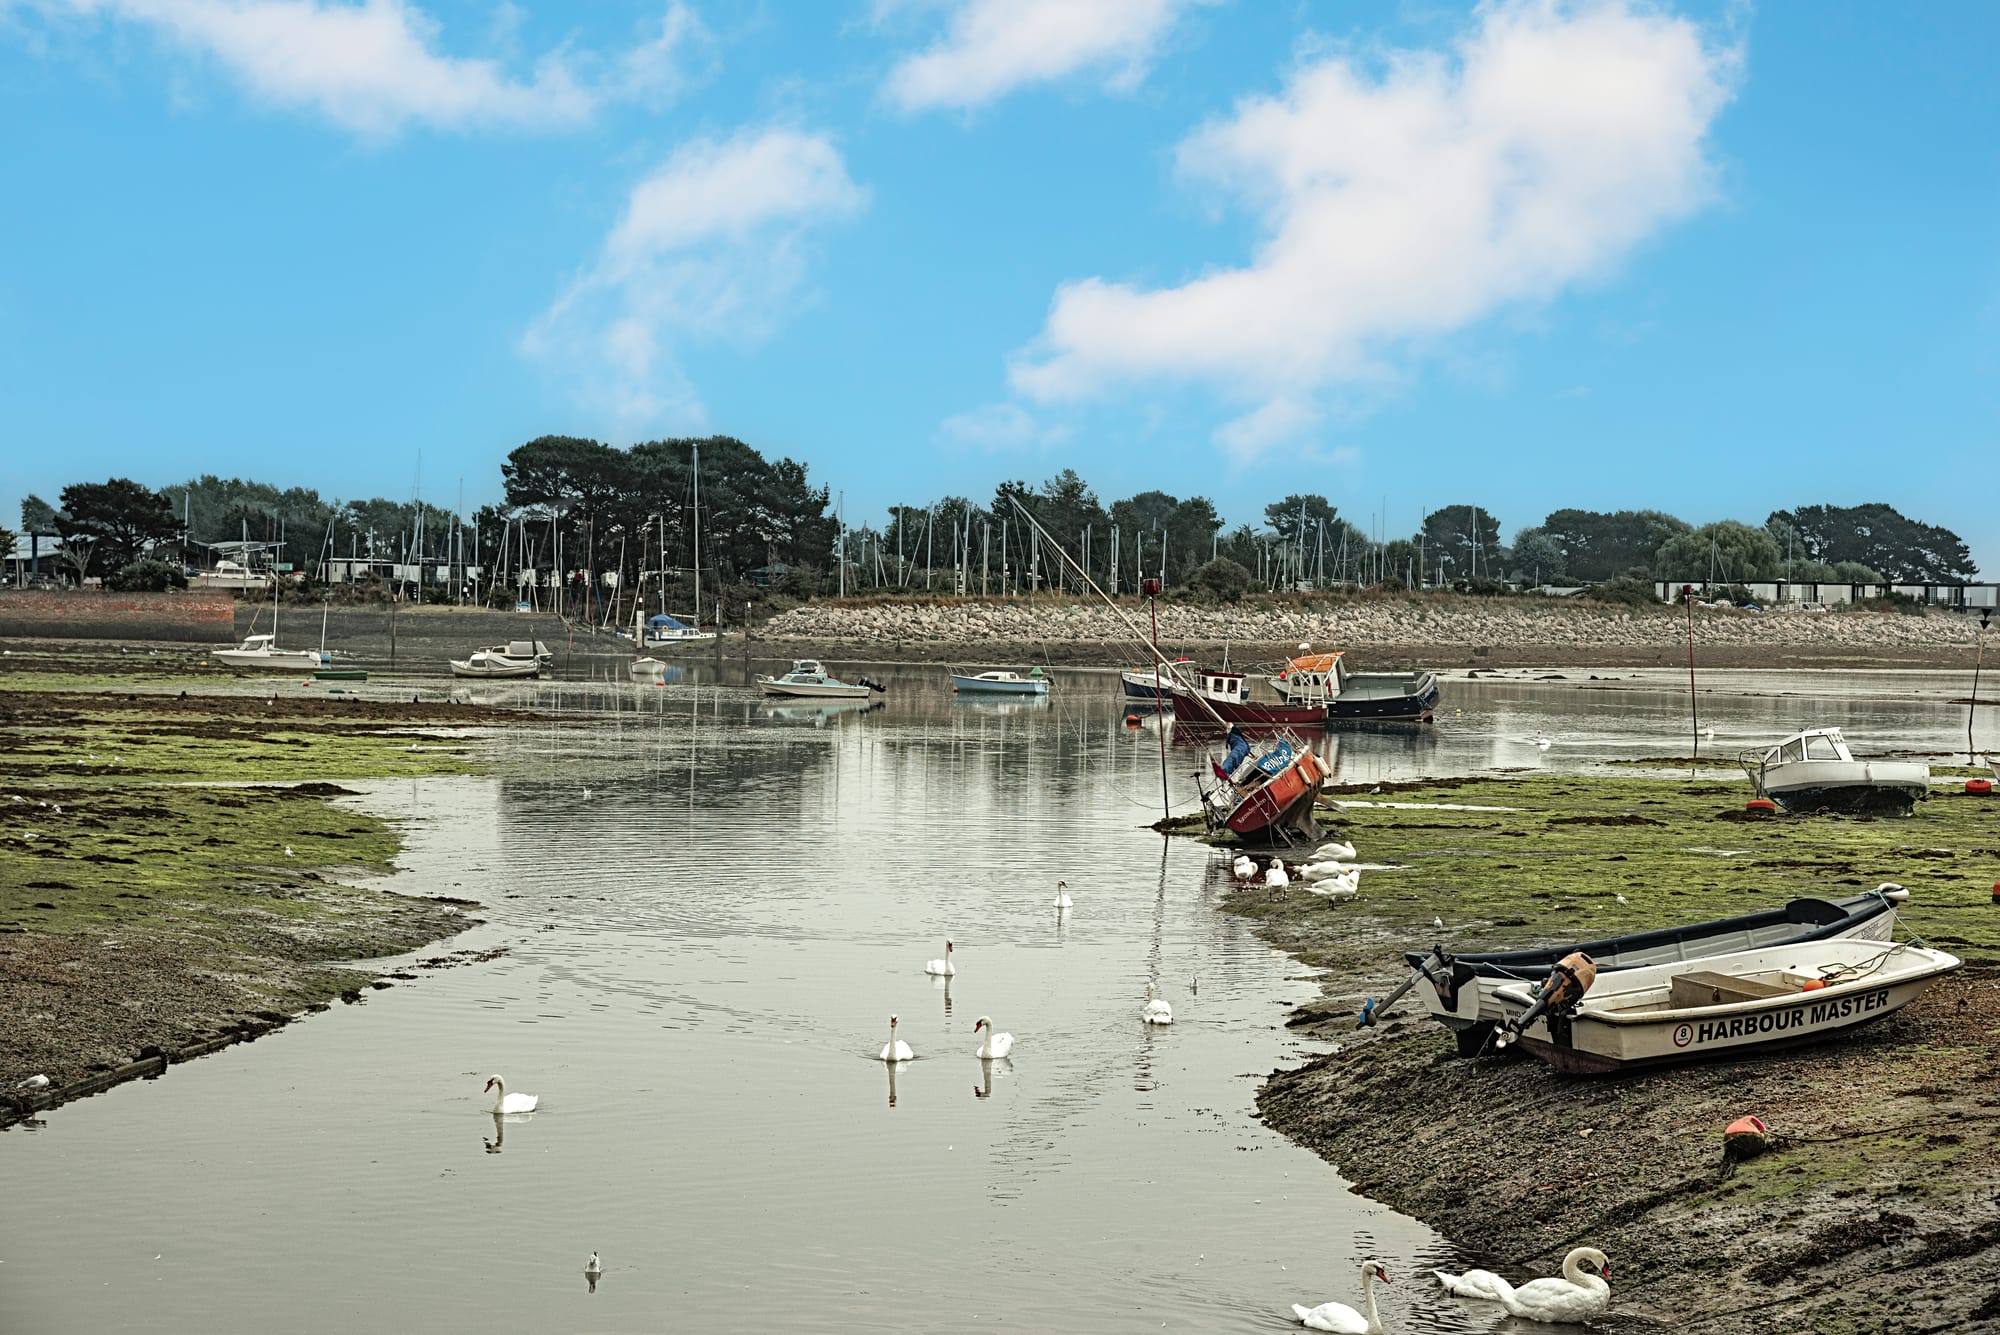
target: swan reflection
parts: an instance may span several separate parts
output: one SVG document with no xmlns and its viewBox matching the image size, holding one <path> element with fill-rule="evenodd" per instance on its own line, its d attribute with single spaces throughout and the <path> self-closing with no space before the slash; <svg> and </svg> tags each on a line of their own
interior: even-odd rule
<svg viewBox="0 0 2000 1335">
<path fill-rule="evenodd" d="M 494 1129 L 494 1136 L 489 1139 L 483 1137 L 485 1152 L 491 1154 L 497 1154 L 503 1152 L 504 1137 L 504 1120 L 502 1115 L 496 1112 L 492 1114 Z"/>
<path fill-rule="evenodd" d="M 981 1058 L 983 1084 L 973 1086 L 974 1096 L 982 1099 L 990 1097 L 993 1091 L 993 1080 L 996 1068 L 1003 1073 L 1011 1073 L 1012 1067 L 1011 1058 Z"/>
<path fill-rule="evenodd" d="M 896 1086 L 898 1070 L 900 1063 L 894 1062 L 884 1062 L 888 1077 L 888 1106 L 895 1107 L 897 1102 L 897 1091 Z"/>
</svg>

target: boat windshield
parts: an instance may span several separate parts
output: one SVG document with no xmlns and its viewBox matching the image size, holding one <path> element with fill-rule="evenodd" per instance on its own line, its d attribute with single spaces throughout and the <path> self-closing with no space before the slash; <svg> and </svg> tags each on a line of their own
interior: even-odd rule
<svg viewBox="0 0 2000 1335">
<path fill-rule="evenodd" d="M 1837 760 L 1841 758 L 1836 747 L 1831 739 L 1823 734 L 1807 737 L 1805 753 L 1807 759 L 1816 760 Z"/>
</svg>

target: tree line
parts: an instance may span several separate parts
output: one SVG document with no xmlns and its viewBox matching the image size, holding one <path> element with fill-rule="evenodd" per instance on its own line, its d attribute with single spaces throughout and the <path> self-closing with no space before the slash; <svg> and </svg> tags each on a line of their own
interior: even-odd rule
<svg viewBox="0 0 2000 1335">
<path fill-rule="evenodd" d="M 844 592 L 1006 594 L 1097 586 L 1131 594 L 1146 577 L 1231 598 L 1249 590 L 1391 585 L 1407 587 L 1582 586 L 1621 580 L 1720 582 L 1954 583 L 1975 579 L 1979 570 L 1959 536 L 1877 504 L 1775 510 L 1760 523 L 1726 520 L 1697 527 L 1659 510 L 1556 510 L 1502 542 L 1502 517 L 1483 505 L 1453 504 L 1429 511 L 1407 536 L 1355 522 L 1321 493 L 1289 493 L 1266 504 L 1256 522 L 1228 523 L 1210 498 L 1149 490 L 1107 503 L 1072 469 L 1040 482 L 1004 479 L 986 501 L 956 495 L 891 505 L 881 516 L 850 523 L 802 461 L 766 456 L 733 436 L 649 440 L 622 449 L 586 437 L 542 436 L 514 448 L 500 466 L 503 500 L 465 515 L 418 498 L 335 501 L 311 489 L 205 475 L 155 489 L 126 477 L 64 486 L 56 506 L 32 496 L 22 503 L 22 530 L 53 537 L 58 561 L 72 579 L 113 578 L 143 560 L 177 570 L 227 542 L 283 543 L 281 562 L 314 577 L 418 566 L 459 597 L 467 584 L 496 601 L 562 587 L 565 610 L 581 614 L 637 588 L 654 607 L 683 606 L 701 591 L 757 587 L 801 598 Z"/>
</svg>

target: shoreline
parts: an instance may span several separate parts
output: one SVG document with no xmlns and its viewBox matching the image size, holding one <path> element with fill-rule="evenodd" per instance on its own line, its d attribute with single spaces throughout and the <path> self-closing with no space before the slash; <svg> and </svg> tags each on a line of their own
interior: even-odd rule
<svg viewBox="0 0 2000 1335">
<path fill-rule="evenodd" d="M 2000 1314 L 2000 1099 L 2000 914 L 1991 909 L 1983 864 L 1992 807 L 1973 798 L 1934 797 L 1937 819 L 1713 824 L 1729 799 L 1709 781 L 1473 778 L 1394 786 L 1415 808 L 1352 807 L 1321 812 L 1364 858 L 1402 868 L 1363 873 L 1361 899 L 1340 904 L 1294 889 L 1284 900 L 1232 887 L 1219 907 L 1247 918 L 1265 942 L 1322 973 L 1321 997 L 1296 1008 L 1285 1024 L 1330 1050 L 1265 1077 L 1256 1099 L 1264 1123 L 1327 1160 L 1355 1189 L 1435 1228 L 1510 1277 L 1554 1274 L 1569 1246 L 1597 1244 L 1613 1258 L 1612 1326 L 1718 1333 L 1964 1329 Z M 1528 1058 L 1458 1058 L 1451 1038 L 1410 995 L 1375 1029 L 1357 1030 L 1354 1017 L 1364 996 L 1381 997 L 1408 975 L 1399 951 L 1441 939 L 1464 950 L 1547 943 L 1565 921 L 1568 940 L 1728 915 L 1804 893 L 1848 894 L 1884 879 L 1909 879 L 1908 925 L 1969 962 L 1899 1014 L 1846 1038 L 1772 1055 L 1594 1078 L 1564 1077 Z M 1724 1172 L 1722 1127 L 1750 1112 L 1771 1124 L 1779 1149 Z M 1449 812 L 1425 803 L 1497 803 L 1504 794 L 1516 813 Z M 1701 847 L 1723 838 L 1751 856 L 1701 857 Z M 1928 844 L 1926 862 L 1908 860 L 1912 839 Z"/>
<path fill-rule="evenodd" d="M 0 690 L 0 845 L 9 853 L 0 869 L 0 1126 L 259 1035 L 416 975 L 360 964 L 439 945 L 480 921 L 474 900 L 360 888 L 351 880 L 391 870 L 402 839 L 393 822 L 341 800 L 359 795 L 337 782 L 468 772 L 468 743 L 439 729 L 498 722 L 510 715 L 475 708 L 293 697 L 119 695 L 106 692 Z M 441 949 L 407 968 L 449 968 L 478 956 Z"/>
</svg>

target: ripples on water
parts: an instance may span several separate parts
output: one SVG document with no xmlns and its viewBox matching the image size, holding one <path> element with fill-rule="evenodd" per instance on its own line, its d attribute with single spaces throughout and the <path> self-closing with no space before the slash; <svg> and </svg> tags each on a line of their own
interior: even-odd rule
<svg viewBox="0 0 2000 1335">
<path fill-rule="evenodd" d="M 924 670 L 890 671 L 890 696 L 871 710 L 770 705 L 744 688 L 741 668 L 699 665 L 665 688 L 604 681 L 479 688 L 478 699 L 532 701 L 556 717 L 497 737 L 492 777 L 385 783 L 366 802 L 408 822 L 400 889 L 481 899 L 490 923 L 450 945 L 508 949 L 496 962 L 437 973 L 259 1041 L 55 1112 L 42 1132 L 0 1138 L 9 1198 L 34 1222 L 0 1240 L 0 1310 L 10 1329 L 232 1331 L 470 1328 L 921 1331 L 952 1327 L 1109 1331 L 1277 1329 L 1294 1301 L 1359 1300 L 1358 1260 L 1379 1254 L 1397 1282 L 1380 1297 L 1390 1329 L 1485 1329 L 1493 1316 L 1415 1281 L 1449 1254 L 1424 1228 L 1350 1193 L 1331 1168 L 1256 1124 L 1251 1100 L 1262 1073 L 1307 1051 L 1280 1022 L 1314 987 L 1213 904 L 1224 878 L 1201 846 L 1158 839 L 1159 723 L 1125 728 L 1113 678 L 1083 679 L 1044 704 L 956 701 Z M 1435 729 L 1332 734 L 1325 749 L 1350 782 L 1503 767 L 1581 768 L 1618 755 L 1684 755 L 1685 697 L 1625 674 L 1615 693 L 1525 682 L 1454 684 Z M 1747 693 L 1703 702 L 1729 751 L 1799 722 L 1840 722 L 1872 749 L 1951 745 L 1950 678 L 1904 678 L 1893 692 L 1828 679 L 1811 702 L 1745 674 Z M 491 1070 L 543 1099 L 539 1112 L 495 1126 L 479 1088 Z M 1018 1039 L 1011 1061 L 979 1063 L 971 1024 L 983 1013 Z M 1200 755 L 1183 742 L 1168 750 L 1170 794 L 1184 807 Z M 874 1060 L 894 1012 L 918 1059 L 893 1070 Z M 1148 978 L 1173 1002 L 1170 1030 L 1138 1023 Z M 921 972 L 950 937 L 960 972 L 948 985 Z M 592 1293 L 580 1269 L 595 1248 L 606 1272 Z M 1077 906 L 1059 917 L 1051 903 L 1060 876 Z"/>
</svg>

